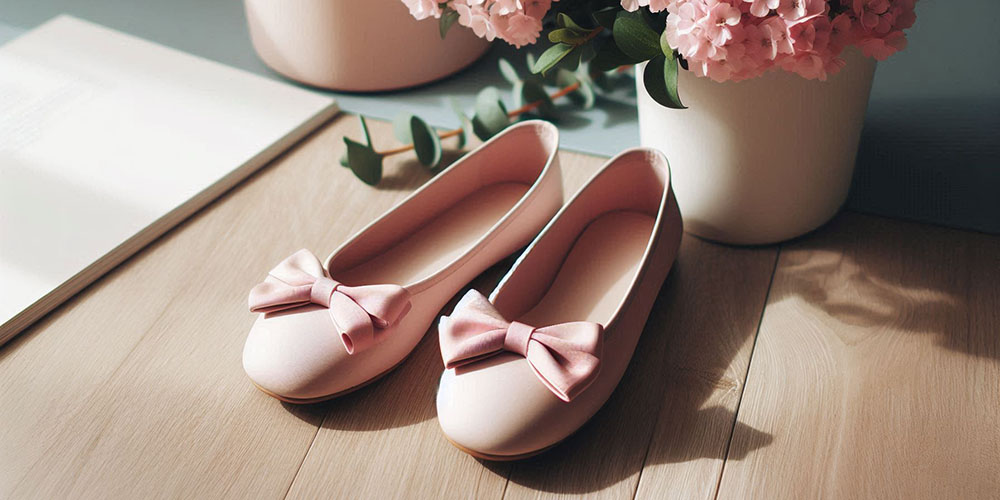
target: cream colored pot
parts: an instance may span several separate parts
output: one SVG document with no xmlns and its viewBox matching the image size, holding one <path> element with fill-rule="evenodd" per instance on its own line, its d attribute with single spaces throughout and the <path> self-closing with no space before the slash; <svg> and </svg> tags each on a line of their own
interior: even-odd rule
<svg viewBox="0 0 1000 500">
<path fill-rule="evenodd" d="M 649 97 L 638 78 L 638 108 L 641 143 L 664 151 L 672 168 L 672 181 L 687 231 L 711 240 L 735 244 L 766 244 L 793 238 L 815 229 L 833 217 L 845 201 L 852 178 L 858 145 L 875 69 L 875 61 L 853 51 L 846 55 L 847 67 L 826 82 L 811 81 L 783 71 L 772 71 L 756 79 L 735 83 L 717 83 L 682 70 L 679 81 L 680 96 L 689 110 L 674 110 L 661 107 Z"/>
<path fill-rule="evenodd" d="M 385 91 L 415 86 L 443 78 L 468 66 L 486 52 L 490 44 L 461 26 L 454 26 L 442 41 L 436 20 L 417 21 L 411 17 L 405 5 L 400 0 L 245 0 L 246 15 L 254 48 L 263 61 L 274 70 L 292 79 L 311 85 L 346 91 Z"/>
</svg>

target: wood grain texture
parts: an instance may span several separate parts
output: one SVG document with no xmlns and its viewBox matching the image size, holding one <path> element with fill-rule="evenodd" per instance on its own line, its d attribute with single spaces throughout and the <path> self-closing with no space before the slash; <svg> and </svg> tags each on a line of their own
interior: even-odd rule
<svg viewBox="0 0 1000 500">
<path fill-rule="evenodd" d="M 720 489 L 720 498 L 996 498 L 1000 489 L 1000 361 L 1000 238 L 852 214 L 844 214 L 816 234 L 783 248 L 762 324 Z M 774 436 L 771 444 L 762 443 L 763 435 Z"/>
<path fill-rule="evenodd" d="M 691 238 L 686 241 L 669 285 L 672 291 L 665 302 L 661 319 L 657 318 L 667 339 L 667 354 L 662 363 L 663 401 L 636 494 L 637 499 L 687 498 L 714 498 L 725 459 L 769 285 L 777 257 L 777 249 L 773 247 L 736 249 Z M 740 431 L 756 436 L 759 445 L 766 445 L 771 437 L 754 429 L 741 426 Z"/>
<path fill-rule="evenodd" d="M 365 187 L 337 163 L 345 135 L 361 137 L 355 116 L 337 118 L 257 174 L 98 281 L 0 351 L 0 498 L 248 498 L 545 498 L 549 497 L 666 498 L 845 496 L 987 496 L 998 491 L 1000 380 L 1000 238 L 847 214 L 828 227 L 781 250 L 721 246 L 685 236 L 677 263 L 659 296 L 628 373 L 608 404 L 578 433 L 546 454 L 517 464 L 478 462 L 445 442 L 435 418 L 434 397 L 442 365 L 433 329 L 406 362 L 385 378 L 350 395 L 318 405 L 284 405 L 254 389 L 242 372 L 240 351 L 254 316 L 246 312 L 246 293 L 273 264 L 301 247 L 327 253 L 429 178 L 410 153 L 386 160 L 386 177 L 378 188 Z M 605 160 L 562 151 L 565 189 L 570 196 Z M 469 284 L 488 293 L 513 261 L 511 257 Z M 378 147 L 394 146 L 389 123 L 369 122 Z"/>
<path fill-rule="evenodd" d="M 245 294 L 271 265 L 300 247 L 331 248 L 406 194 L 402 189 L 417 185 L 426 174 L 408 165 L 391 165 L 382 190 L 365 187 L 336 162 L 345 132 L 358 136 L 357 120 L 339 118 L 269 167 L 148 248 L 15 340 L 0 355 L 0 415 L 4 420 L 0 497 L 93 497 L 122 496 L 281 497 L 286 493 L 320 422 L 304 408 L 286 407 L 252 388 L 241 369 L 241 348 L 253 316 L 245 311 Z M 379 124 L 381 134 L 389 134 L 388 125 Z"/>
</svg>

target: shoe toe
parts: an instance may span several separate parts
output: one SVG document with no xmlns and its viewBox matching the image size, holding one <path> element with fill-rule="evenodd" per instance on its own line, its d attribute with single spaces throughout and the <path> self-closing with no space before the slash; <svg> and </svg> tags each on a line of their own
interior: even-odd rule
<svg viewBox="0 0 1000 500">
<path fill-rule="evenodd" d="M 339 392 L 343 388 L 337 387 L 337 381 L 344 379 L 336 376 L 336 372 L 344 370 L 348 355 L 330 320 L 327 309 L 316 307 L 299 309 L 293 312 L 261 315 L 250 330 L 243 352 L 243 366 L 248 376 L 258 387 L 274 395 L 290 399 L 305 399 L 321 397 Z"/>
<path fill-rule="evenodd" d="M 542 450 L 562 440 L 576 429 L 573 404 L 561 401 L 540 382 L 524 358 L 507 354 L 502 354 L 466 367 L 446 370 L 442 376 L 437 397 L 438 420 L 446 437 L 457 446 L 484 458 L 515 458 Z"/>
</svg>

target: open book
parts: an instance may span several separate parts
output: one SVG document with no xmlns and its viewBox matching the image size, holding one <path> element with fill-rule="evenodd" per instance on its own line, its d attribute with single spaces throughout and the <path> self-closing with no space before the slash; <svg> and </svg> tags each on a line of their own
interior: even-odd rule
<svg viewBox="0 0 1000 500">
<path fill-rule="evenodd" d="M 195 57 L 64 15 L 0 47 L 0 345 L 147 244 L 252 173 L 337 113 L 336 104 L 331 98 Z"/>
</svg>

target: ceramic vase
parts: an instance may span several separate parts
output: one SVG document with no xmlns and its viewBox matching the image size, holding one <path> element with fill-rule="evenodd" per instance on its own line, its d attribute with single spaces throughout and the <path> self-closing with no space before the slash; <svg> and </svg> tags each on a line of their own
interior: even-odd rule
<svg viewBox="0 0 1000 500">
<path fill-rule="evenodd" d="M 468 29 L 455 25 L 442 41 L 437 20 L 431 19 L 417 21 L 410 15 L 406 6 L 399 0 L 245 0 L 245 9 L 252 43 L 259 57 L 270 67 L 284 76 L 310 85 L 344 91 L 383 91 L 400 89 L 428 83 L 446 77 L 468 66 L 484 54 L 489 47 L 489 42 L 476 36 Z"/>
<path fill-rule="evenodd" d="M 641 144 L 661 149 L 669 159 L 672 172 L 671 178 L 687 231 L 707 239 L 733 244 L 766 244 L 794 238 L 816 229 L 834 216 L 846 200 L 852 177 L 862 128 L 876 63 L 853 50 L 844 54 L 848 65 L 825 82 L 806 79 L 778 69 L 753 80 L 719 83 L 681 70 L 678 89 L 687 110 L 665 109 L 652 100 L 638 78 L 638 110 Z"/>
</svg>

